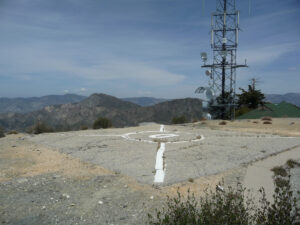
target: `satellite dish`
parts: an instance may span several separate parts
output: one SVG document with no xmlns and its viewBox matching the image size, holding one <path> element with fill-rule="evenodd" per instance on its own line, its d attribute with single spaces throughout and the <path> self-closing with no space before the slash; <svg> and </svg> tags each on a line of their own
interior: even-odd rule
<svg viewBox="0 0 300 225">
<path fill-rule="evenodd" d="M 206 93 L 206 97 L 208 100 L 212 100 L 214 98 L 214 94 L 212 89 L 211 88 L 207 88 L 206 91 L 205 95 Z"/>
<path fill-rule="evenodd" d="M 205 74 L 208 76 L 210 76 L 212 74 L 210 70 L 206 70 Z"/>
<path fill-rule="evenodd" d="M 201 58 L 204 62 L 207 61 L 207 53 L 206 52 L 202 52 L 201 54 Z"/>
<path fill-rule="evenodd" d="M 212 88 L 208 87 L 199 87 L 195 90 L 195 93 L 200 94 L 201 94 L 205 92 L 206 99 L 209 101 L 213 99 L 214 99 L 214 90 L 213 92 Z"/>
<path fill-rule="evenodd" d="M 198 87 L 195 91 L 195 93 L 201 94 L 202 93 L 207 89 L 204 87 Z"/>
</svg>

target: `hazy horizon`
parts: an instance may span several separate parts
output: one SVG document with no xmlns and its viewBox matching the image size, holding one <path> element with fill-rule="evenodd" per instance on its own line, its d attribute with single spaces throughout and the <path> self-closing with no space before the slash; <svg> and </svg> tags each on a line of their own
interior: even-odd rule
<svg viewBox="0 0 300 225">
<path fill-rule="evenodd" d="M 71 95 L 78 95 L 84 97 L 88 97 L 93 94 L 107 94 L 105 93 L 100 92 L 97 92 L 89 94 L 88 95 L 73 93 L 54 94 L 50 94 L 38 96 L 32 96 L 24 97 L 20 96 L 16 97 L 4 97 L 0 96 L 0 98 L 7 98 L 11 99 L 18 98 L 37 98 L 49 96 L 54 96 Z M 164 99 L 168 100 L 175 99 L 177 98 L 165 98 L 161 97 L 145 96 L 116 96 L 112 95 L 110 96 L 116 97 L 121 99 L 130 98 L 147 98 Z M 277 95 L 294 94 L 300 94 L 300 92 L 286 92 L 288 93 L 280 94 L 266 94 L 269 95 Z M 194 98 L 200 98 L 200 100 L 202 96 L 196 95 L 198 96 L 194 96 Z M 189 98 L 187 97 L 181 97 L 184 98 Z M 176 99 L 181 99 L 180 97 Z"/>
</svg>

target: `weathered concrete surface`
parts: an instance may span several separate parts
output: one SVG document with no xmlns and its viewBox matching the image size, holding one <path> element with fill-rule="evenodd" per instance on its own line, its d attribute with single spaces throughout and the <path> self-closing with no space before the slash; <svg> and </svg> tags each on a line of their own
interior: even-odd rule
<svg viewBox="0 0 300 225">
<path fill-rule="evenodd" d="M 165 126 L 165 134 L 177 134 L 178 136 L 163 139 L 160 141 L 166 141 L 165 158 L 166 170 L 164 186 L 184 181 L 190 178 L 196 178 L 216 174 L 231 169 L 240 167 L 249 163 L 268 156 L 272 154 L 281 152 L 294 147 L 300 146 L 300 137 L 282 137 L 277 135 L 214 130 L 199 127 L 185 126 Z M 133 177 L 139 182 L 149 184 L 153 184 L 154 178 L 156 153 L 158 148 L 156 142 L 150 143 L 154 140 L 148 136 L 160 133 L 160 125 L 151 125 L 132 128 L 81 131 L 64 133 L 44 134 L 28 138 L 30 141 L 50 147 L 71 155 L 84 161 L 92 163 L 122 174 Z M 126 139 L 124 135 L 131 138 Z"/>
</svg>

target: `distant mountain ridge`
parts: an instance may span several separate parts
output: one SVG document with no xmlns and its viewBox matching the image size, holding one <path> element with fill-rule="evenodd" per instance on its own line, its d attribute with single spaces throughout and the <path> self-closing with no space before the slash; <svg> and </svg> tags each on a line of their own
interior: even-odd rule
<svg viewBox="0 0 300 225">
<path fill-rule="evenodd" d="M 23 131 L 30 128 L 38 121 L 43 121 L 58 131 L 77 130 L 82 126 L 92 127 L 93 122 L 99 117 L 105 117 L 111 119 L 114 127 L 135 126 L 142 122 L 155 122 L 159 123 L 170 124 L 173 117 L 178 116 L 185 116 L 188 121 L 191 121 L 202 118 L 202 100 L 190 98 L 183 99 L 179 99 L 163 102 L 152 106 L 142 107 L 136 104 L 119 99 L 115 97 L 104 94 L 94 94 L 76 103 L 70 103 L 58 105 L 47 106 L 42 109 L 23 114 L 17 113 L 10 113 L 0 114 L 0 126 L 4 127 L 7 130 L 18 130 Z"/>
<path fill-rule="evenodd" d="M 16 98 L 0 98 L 0 113 L 6 113 L 10 112 L 21 113 L 25 113 L 35 111 L 51 105 L 57 105 L 62 104 L 79 102 L 88 97 L 84 96 L 73 94 L 67 94 L 63 95 L 50 95 L 39 97 L 34 97 L 24 98 L 20 97 Z M 149 106 L 157 104 L 168 100 L 162 98 L 144 97 L 133 97 L 131 98 L 121 98 L 122 100 L 130 102 L 142 106 Z"/>
<path fill-rule="evenodd" d="M 131 102 L 141 106 L 149 106 L 157 104 L 163 102 L 168 101 L 168 99 L 161 98 L 145 97 L 132 97 L 128 98 L 121 98 L 122 100 Z"/>
<path fill-rule="evenodd" d="M 74 94 L 66 94 L 64 95 L 50 95 L 41 97 L 19 98 L 0 98 L 0 113 L 6 113 L 10 112 L 23 113 L 29 112 L 41 109 L 46 106 L 60 104 L 62 104 L 78 102 L 86 98 L 85 96 L 82 96 Z"/>
<path fill-rule="evenodd" d="M 284 101 L 295 105 L 299 107 L 300 107 L 300 93 L 289 93 L 281 95 L 279 94 L 265 94 L 266 98 L 266 101 L 276 104 Z"/>
</svg>

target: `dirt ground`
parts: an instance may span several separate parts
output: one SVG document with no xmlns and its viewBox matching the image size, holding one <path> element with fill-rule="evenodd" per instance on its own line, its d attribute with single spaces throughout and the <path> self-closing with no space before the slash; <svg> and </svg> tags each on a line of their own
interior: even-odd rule
<svg viewBox="0 0 300 225">
<path fill-rule="evenodd" d="M 158 140 L 150 139 L 149 135 L 159 133 L 160 125 L 156 124 L 132 128 L 100 130 L 92 130 L 38 135 L 18 134 L 12 134 L 0 139 L 0 224 L 147 224 L 147 213 L 153 213 L 156 208 L 160 208 L 164 205 L 167 195 L 174 196 L 178 190 L 184 194 L 189 189 L 197 195 L 202 195 L 205 189 L 213 189 L 223 179 L 226 185 L 233 185 L 238 178 L 242 183 L 247 173 L 247 168 L 255 162 L 288 151 L 298 149 L 300 145 L 300 119 L 285 119 L 273 119 L 272 124 L 265 124 L 260 120 L 226 121 L 226 125 L 219 125 L 220 121 L 205 121 L 177 126 L 165 126 L 166 132 L 178 135 L 173 138 Z M 159 142 L 168 142 L 165 153 L 166 167 L 165 182 L 161 184 L 153 183 L 155 158 Z M 295 177 L 299 177 L 299 169 Z M 293 160 L 300 161 L 300 157 Z M 199 138 L 203 134 L 203 139 Z"/>
</svg>

